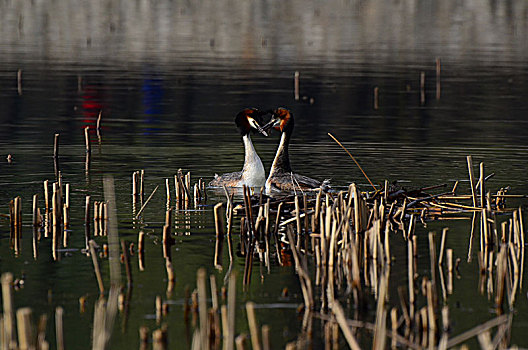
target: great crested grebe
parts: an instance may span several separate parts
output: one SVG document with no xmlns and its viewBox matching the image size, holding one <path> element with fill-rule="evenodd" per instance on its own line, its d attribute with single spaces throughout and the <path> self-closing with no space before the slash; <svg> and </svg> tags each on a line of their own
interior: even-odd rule
<svg viewBox="0 0 528 350">
<path fill-rule="evenodd" d="M 250 131 L 256 130 L 265 136 L 269 136 L 260 125 L 262 121 L 261 117 L 269 112 L 262 112 L 255 108 L 246 108 L 237 114 L 235 118 L 235 123 L 242 136 L 245 152 L 245 159 L 243 169 L 237 172 L 228 173 L 221 175 L 215 174 L 215 178 L 209 183 L 210 187 L 240 187 L 244 185 L 251 187 L 255 187 L 259 188 L 264 186 L 266 180 L 264 167 L 261 160 L 255 150 L 250 137 Z"/>
<path fill-rule="evenodd" d="M 294 174 L 291 168 L 288 151 L 289 142 L 294 128 L 294 121 L 293 114 L 288 110 L 284 108 L 278 108 L 270 112 L 273 118 L 263 128 L 266 130 L 273 128 L 281 132 L 281 139 L 268 177 L 266 181 L 265 188 L 268 193 L 280 191 L 311 190 L 319 188 L 326 190 L 328 187 L 328 179 L 323 182 L 298 174 Z"/>
</svg>

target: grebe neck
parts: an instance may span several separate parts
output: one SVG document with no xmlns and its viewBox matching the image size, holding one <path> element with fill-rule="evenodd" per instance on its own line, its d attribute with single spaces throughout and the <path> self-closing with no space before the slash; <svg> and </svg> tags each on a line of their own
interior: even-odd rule
<svg viewBox="0 0 528 350">
<path fill-rule="evenodd" d="M 244 135 L 243 140 L 245 151 L 245 158 L 244 165 L 242 171 L 242 178 L 246 185 L 254 187 L 263 186 L 265 179 L 265 172 L 264 167 L 261 160 L 256 151 L 252 143 L 251 139 L 249 135 Z"/>
<path fill-rule="evenodd" d="M 284 172 L 291 173 L 292 171 L 289 158 L 288 148 L 290 140 L 290 133 L 286 132 L 283 132 L 281 138 L 280 143 L 275 156 L 270 172 L 270 176 L 279 171 Z"/>
</svg>

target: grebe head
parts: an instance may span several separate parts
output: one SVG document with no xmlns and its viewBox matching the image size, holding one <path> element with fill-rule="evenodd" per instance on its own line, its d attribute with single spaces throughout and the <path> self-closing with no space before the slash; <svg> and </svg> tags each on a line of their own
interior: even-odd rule
<svg viewBox="0 0 528 350">
<path fill-rule="evenodd" d="M 260 125 L 264 123 L 262 117 L 269 112 L 262 112 L 255 108 L 246 108 L 240 112 L 236 115 L 235 120 L 236 125 L 240 132 L 242 136 L 247 135 L 252 131 L 256 130 L 265 136 L 268 136 L 267 132 Z"/>
<path fill-rule="evenodd" d="M 263 128 L 264 130 L 268 130 L 272 128 L 281 132 L 291 133 L 293 129 L 294 125 L 294 120 L 293 115 L 288 109 L 280 107 L 274 110 L 267 112 L 273 115 L 271 119 Z"/>
</svg>

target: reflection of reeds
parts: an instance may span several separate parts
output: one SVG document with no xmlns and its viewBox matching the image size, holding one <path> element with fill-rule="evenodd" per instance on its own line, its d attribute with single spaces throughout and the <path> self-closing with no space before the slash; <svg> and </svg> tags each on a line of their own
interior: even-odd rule
<svg viewBox="0 0 528 350">
<path fill-rule="evenodd" d="M 452 277 L 461 278 L 458 269 L 459 260 L 447 240 L 448 228 L 443 229 L 437 258 L 437 238 L 434 232 L 429 233 L 429 270 L 422 276 L 419 268 L 418 242 L 420 222 L 466 218 L 466 214 L 473 215 L 468 261 L 474 256 L 472 241 L 477 224 L 480 220 L 479 269 L 479 290 L 493 300 L 498 314 L 504 313 L 504 303 L 512 310 L 523 283 L 525 234 L 521 209 L 506 209 L 506 199 L 526 197 L 508 194 L 505 187 L 492 196 L 486 183 L 484 163 L 480 163 L 479 181 L 475 184 L 471 155 L 467 157 L 471 194 L 457 194 L 458 180 L 449 192 L 433 193 L 445 184 L 410 190 L 394 187 L 386 180 L 382 188 L 371 183 L 373 191 L 364 193 L 355 183 L 342 192 L 291 195 L 275 198 L 244 188 L 243 203 L 234 203 L 234 196 L 225 189 L 227 206 L 224 214 L 222 202 L 213 208 L 216 238 L 214 264 L 219 271 L 223 269 L 223 240 L 227 238 L 230 262 L 224 278 L 224 299 L 218 300 L 215 275 L 209 276 L 212 308 L 207 298 L 207 277 L 204 268 L 198 271 L 193 310 L 197 321 L 193 341 L 195 348 L 219 348 L 222 343 L 224 350 L 247 347 L 247 336 L 236 332 L 236 257 L 232 243 L 237 225 L 237 208 L 242 208 L 243 215 L 240 219 L 240 254 L 244 259 L 244 272 L 240 277 L 245 290 L 249 288 L 255 259 L 261 264 L 261 278 L 265 278 L 264 265 L 271 274 L 273 264 L 286 266 L 294 264 L 302 294 L 302 327 L 296 340 L 287 344 L 288 348 L 302 348 L 311 345 L 313 319 L 322 319 L 326 344 L 337 347 L 339 343 L 339 328 L 350 348 L 360 348 L 356 340 L 359 330 L 373 332 L 372 348 L 384 349 L 390 336 L 392 348 L 451 347 L 477 336 L 482 345 L 507 344 L 513 314 L 503 315 L 458 336 L 450 337 L 449 310 L 447 303 L 456 286 Z M 85 200 L 85 245 L 91 256 L 101 298 L 95 304 L 94 317 L 93 350 L 107 347 L 119 302 L 123 307 L 125 325 L 131 296 L 133 275 L 130 265 L 129 246 L 121 240 L 121 251 L 127 278 L 126 297 L 118 297 L 121 284 L 115 200 L 111 181 L 105 178 L 105 200 L 92 202 L 89 194 Z M 44 182 L 44 218 L 40 219 L 37 194 L 32 198 L 33 256 L 37 259 L 41 225 L 45 236 L 52 232 L 52 257 L 58 261 L 60 241 L 66 247 L 70 227 L 74 223 L 69 214 L 71 209 L 69 184 L 64 185 L 59 171 L 50 197 L 48 180 Z M 167 279 L 166 297 L 170 298 L 176 285 L 171 253 L 175 213 L 187 212 L 192 201 L 198 208 L 206 199 L 205 183 L 200 179 L 193 186 L 190 173 L 179 170 L 175 177 L 173 193 L 166 178 L 166 208 L 162 236 L 164 263 Z M 13 276 L 5 273 L 2 277 L 3 309 L 2 344 L 15 344 L 17 340 L 12 297 Z M 253 349 L 269 349 L 271 329 L 265 325 L 259 328 L 254 304 L 250 301 L 245 304 Z M 107 249 L 103 248 L 102 257 L 109 256 L 111 284 L 106 298 L 95 242 L 90 236 L 90 212 L 93 206 L 94 239 L 108 239 Z M 136 171 L 132 177 L 134 221 L 141 216 L 157 189 L 144 201 L 144 171 Z M 30 309 L 18 309 L 18 348 L 30 348 L 35 340 Z M 169 305 L 159 297 L 156 304 L 158 327 L 152 334 L 153 348 L 165 349 L 167 345 L 167 328 L 163 321 Z M 22 223 L 21 198 L 17 197 L 10 203 L 11 237 L 15 253 L 19 254 Z M 397 286 L 399 301 L 396 305 L 389 297 L 390 271 L 395 268 L 407 268 L 406 286 Z M 391 252 L 398 239 L 407 241 L 407 262 L 394 261 Z M 138 237 L 138 255 L 139 271 L 145 271 L 145 233 L 140 231 Z M 372 308 L 369 292 L 376 301 L 374 323 L 358 319 L 361 308 Z M 56 308 L 58 348 L 65 347 L 62 338 L 61 308 Z M 140 328 L 141 348 L 146 348 L 149 330 Z M 512 211 L 511 218 L 501 223 L 497 214 Z M 46 342 L 40 326 L 37 348 Z M 185 306 L 186 320 L 190 309 L 186 298 Z M 488 331 L 497 326 L 494 338 Z M 136 201 L 142 205 L 135 213 Z M 58 134 L 55 154 L 58 159 Z M 439 292 L 444 304 L 439 303 Z"/>
</svg>

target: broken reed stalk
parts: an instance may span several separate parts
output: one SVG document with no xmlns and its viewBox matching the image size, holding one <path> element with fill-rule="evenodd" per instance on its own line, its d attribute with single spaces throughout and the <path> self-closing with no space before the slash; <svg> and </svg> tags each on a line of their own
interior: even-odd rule
<svg viewBox="0 0 528 350">
<path fill-rule="evenodd" d="M 56 334 L 56 338 L 57 350 L 64 350 L 64 341 L 63 320 L 63 315 L 64 311 L 60 306 L 56 308 L 55 317 Z"/>
<path fill-rule="evenodd" d="M 442 233 L 442 235 L 440 249 L 438 261 L 438 265 L 442 265 L 444 252 L 445 242 L 446 236 L 449 229 L 449 228 L 445 227 L 447 228 L 443 228 Z"/>
<path fill-rule="evenodd" d="M 358 167 L 364 176 L 370 184 L 374 189 L 374 190 L 378 190 L 377 189 L 356 160 L 346 148 L 331 134 L 329 133 L 327 134 L 349 155 Z"/>
<path fill-rule="evenodd" d="M 349 346 L 353 350 L 360 350 L 361 348 L 349 327 L 345 314 L 339 302 L 336 300 L 331 304 L 332 311 L 336 318 L 336 319 Z"/>
<path fill-rule="evenodd" d="M 293 235 L 291 231 L 287 229 L 287 235 L 291 250 L 294 257 L 295 263 L 296 268 L 297 266 L 297 272 L 299 276 L 299 279 L 306 309 L 310 310 L 313 308 L 314 304 L 313 292 L 310 278 L 308 274 L 303 260 L 300 259 L 299 254 L 295 245 Z"/>
<path fill-rule="evenodd" d="M 171 200 L 171 195 L 169 183 L 169 179 L 167 178 L 165 179 L 166 191 L 166 198 L 167 208 L 171 207 L 170 206 Z"/>
<path fill-rule="evenodd" d="M 132 276 L 130 264 L 129 253 L 127 245 L 125 241 L 126 240 L 121 240 L 121 245 L 123 258 L 123 262 L 125 266 L 125 268 L 127 279 L 127 286 L 130 288 L 132 285 Z"/>
<path fill-rule="evenodd" d="M 374 108 L 376 111 L 379 107 L 379 101 L 378 103 L 379 95 L 379 87 L 376 86 L 374 89 Z"/>
<path fill-rule="evenodd" d="M 84 219 L 85 229 L 85 249 L 87 250 L 89 249 L 90 231 L 90 199 L 92 198 L 88 194 L 85 198 L 85 215 Z"/>
<path fill-rule="evenodd" d="M 299 83 L 300 73 L 297 71 L 295 71 L 294 76 L 294 97 L 297 102 L 300 98 L 300 81 Z"/>
<path fill-rule="evenodd" d="M 216 235 L 217 239 L 223 239 L 224 235 L 224 231 L 223 212 L 223 203 L 219 202 L 221 203 L 217 203 L 214 207 L 214 213 L 215 227 Z"/>
<path fill-rule="evenodd" d="M 5 348 L 13 349 L 17 348 L 16 334 L 15 327 L 15 322 L 13 294 L 13 276 L 11 272 L 7 272 L 2 274 L 0 279 L 1 283 L 2 291 L 3 313 L 3 325 L 1 325 L 3 330 L 3 337 L 4 343 Z"/>
<path fill-rule="evenodd" d="M 25 307 L 17 310 L 16 316 L 17 318 L 18 338 L 19 348 L 21 350 L 30 350 L 35 349 L 35 342 L 36 338 L 32 322 L 32 312 L 29 307 Z"/>
<path fill-rule="evenodd" d="M 96 127 L 97 131 L 99 131 L 101 127 L 100 127 L 102 115 L 102 110 L 100 110 L 96 123 Z"/>
<path fill-rule="evenodd" d="M 474 207 L 478 207 L 477 204 L 477 199 L 476 192 L 474 175 L 472 157 L 473 156 L 469 155 L 465 158 L 467 158 L 467 161 L 468 169 L 470 186 L 472 194 L 473 204 Z"/>
<path fill-rule="evenodd" d="M 437 270 L 436 247 L 436 242 L 435 244 L 436 233 L 434 232 L 429 232 L 429 247 L 430 259 L 431 279 L 433 291 L 433 304 L 435 309 L 436 309 L 437 301 L 436 284 L 437 286 Z"/>
<path fill-rule="evenodd" d="M 167 295 L 169 298 L 171 294 L 174 287 L 175 278 L 174 273 L 174 272 L 171 260 L 167 257 L 166 259 L 165 257 L 165 264 L 167 275 Z"/>
<path fill-rule="evenodd" d="M 139 267 L 140 271 L 144 271 L 144 232 L 142 231 L 140 231 L 138 235 L 138 257 Z"/>
<path fill-rule="evenodd" d="M 57 159 L 59 158 L 59 138 L 60 134 L 58 133 L 57 132 L 54 136 L 54 158 Z"/>
<path fill-rule="evenodd" d="M 477 326 L 463 333 L 453 337 L 448 340 L 447 344 L 447 348 L 452 348 L 474 337 L 483 332 L 492 328 L 508 322 L 509 315 L 501 315 Z"/>
<path fill-rule="evenodd" d="M 388 272 L 384 271 L 380 279 L 378 291 L 376 316 L 376 320 L 373 340 L 373 344 L 372 348 L 377 350 L 381 350 L 385 348 L 386 336 L 386 302 L 388 286 Z"/>
<path fill-rule="evenodd" d="M 91 147 L 89 131 L 90 133 L 90 127 L 88 126 L 84 128 L 85 146 L 87 156 L 89 157 L 91 154 Z"/>
<path fill-rule="evenodd" d="M 420 72 L 420 102 L 422 106 L 425 102 L 425 72 L 421 71 L 423 72 Z"/>
<path fill-rule="evenodd" d="M 135 219 L 138 219 L 141 214 L 145 208 L 148 203 L 151 199 L 157 190 L 159 186 L 159 184 L 152 192 L 140 209 L 136 215 Z"/>
<path fill-rule="evenodd" d="M 480 204 L 481 208 L 485 208 L 486 205 L 485 204 L 485 179 L 484 164 L 482 161 L 480 164 L 480 177 L 479 181 L 480 187 Z"/>
<path fill-rule="evenodd" d="M 439 100 L 441 95 L 441 84 L 440 80 L 441 68 L 440 58 L 436 58 L 435 62 L 436 64 L 436 99 Z"/>
<path fill-rule="evenodd" d="M 227 325 L 226 323 L 227 331 L 227 336 L 224 341 L 224 350 L 234 350 L 235 334 L 235 326 L 236 304 L 236 276 L 234 272 L 230 272 L 228 283 L 227 306 Z"/>
<path fill-rule="evenodd" d="M 250 329 L 250 333 L 252 345 L 253 350 L 261 350 L 261 348 L 259 336 L 259 330 L 255 315 L 254 308 L 255 304 L 254 303 L 250 301 L 246 303 L 246 313 L 247 311 L 248 324 Z"/>
<path fill-rule="evenodd" d="M 198 301 L 199 305 L 200 337 L 200 341 L 202 349 L 208 349 L 209 347 L 208 327 L 207 306 L 207 301 L 206 278 L 206 272 L 204 268 L 200 268 L 197 272 L 197 279 Z"/>
<path fill-rule="evenodd" d="M 99 288 L 100 294 L 103 295 L 104 293 L 104 287 L 100 270 L 99 266 L 95 249 L 96 244 L 94 240 L 90 240 L 89 242 L 89 246 L 90 254 L 91 255 L 94 268 L 94 270 Z"/>
<path fill-rule="evenodd" d="M 262 349 L 265 350 L 271 350 L 270 333 L 270 327 L 267 325 L 263 325 L 261 330 L 262 332 Z"/>
<path fill-rule="evenodd" d="M 39 221 L 38 199 L 38 194 L 34 194 L 33 196 L 32 215 L 32 219 L 33 227 L 35 227 L 40 226 Z"/>
<path fill-rule="evenodd" d="M 19 96 L 23 95 L 22 94 L 22 69 L 18 69 L 17 74 L 17 91 Z"/>
<path fill-rule="evenodd" d="M 237 350 L 245 350 L 247 347 L 246 343 L 247 341 L 247 335 L 243 333 L 239 335 L 238 335 L 235 340 Z"/>
</svg>

